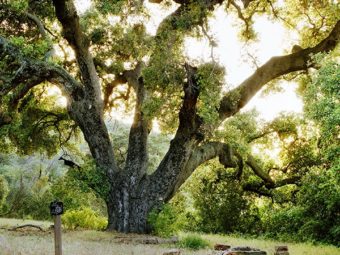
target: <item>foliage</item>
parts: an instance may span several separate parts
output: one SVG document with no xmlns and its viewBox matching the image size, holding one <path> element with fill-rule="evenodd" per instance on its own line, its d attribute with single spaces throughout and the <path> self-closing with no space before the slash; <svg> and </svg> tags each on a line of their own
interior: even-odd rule
<svg viewBox="0 0 340 255">
<path fill-rule="evenodd" d="M 180 229 L 177 229 L 175 223 L 177 220 L 177 215 L 175 212 L 175 208 L 173 207 L 169 204 L 165 204 L 160 212 L 154 210 L 149 214 L 148 219 L 149 224 L 151 225 L 155 234 L 162 237 L 169 237 L 175 234 Z"/>
<path fill-rule="evenodd" d="M 256 229 L 260 223 L 256 210 L 251 210 L 251 198 L 246 197 L 239 182 L 234 179 L 232 173 L 227 172 L 225 169 L 218 167 L 214 163 L 210 163 L 198 170 L 190 180 L 185 189 L 189 193 L 193 203 L 193 207 L 197 216 L 197 229 L 201 231 L 212 233 L 224 233 L 241 232 L 250 233 Z"/>
<path fill-rule="evenodd" d="M 269 215 L 264 219 L 264 226 L 266 226 L 266 235 L 275 238 L 279 238 L 287 240 L 292 240 L 321 242 L 330 243 L 336 245 L 340 237 L 339 233 L 340 227 L 340 223 L 338 215 L 338 209 L 340 205 L 340 183 L 339 174 L 335 171 L 327 171 L 323 173 L 323 170 L 318 169 L 313 173 L 308 174 L 303 181 L 303 185 L 297 196 L 297 201 L 296 205 L 287 205 L 284 207 L 280 206 L 268 211 Z"/>
<path fill-rule="evenodd" d="M 168 203 L 162 206 L 161 210 L 153 210 L 148 216 L 148 221 L 151 226 L 153 231 L 156 235 L 164 237 L 168 237 L 172 236 L 176 234 L 180 231 L 187 230 L 194 231 L 196 222 L 192 214 L 186 208 L 188 204 L 183 194 L 179 193 Z"/>
<path fill-rule="evenodd" d="M 72 178 L 67 174 L 59 178 L 54 181 L 51 186 L 51 191 L 53 198 L 63 202 L 65 211 L 70 210 L 74 210 L 79 208 L 83 206 L 87 206 L 88 207 L 93 206 L 98 209 L 101 209 L 98 202 L 99 199 L 96 196 L 92 191 L 88 189 L 84 189 L 83 184 L 79 181 Z"/>
<path fill-rule="evenodd" d="M 183 237 L 181 237 L 178 245 L 182 248 L 186 248 L 194 250 L 197 250 L 206 248 L 210 245 L 208 241 L 202 238 L 200 235 L 196 234 L 188 234 Z"/>
<path fill-rule="evenodd" d="M 0 180 L 7 180 L 8 184 L 8 194 L 3 204 L 0 214 L 9 217 L 24 218 L 44 220 L 48 220 L 51 218 L 49 208 L 50 202 L 56 199 L 63 201 L 65 211 L 80 208 L 83 206 L 96 208 L 96 210 L 103 211 L 102 202 L 89 190 L 84 190 L 80 182 L 73 179 L 68 175 L 65 175 L 65 170 L 59 166 L 52 165 L 59 161 L 55 158 L 50 160 L 37 155 L 26 157 L 19 157 L 14 155 L 0 166 Z M 7 186 L 0 185 L 1 189 Z"/>
<path fill-rule="evenodd" d="M 109 187 L 107 177 L 103 170 L 95 166 L 95 165 L 92 159 L 87 159 L 84 164 L 83 164 L 81 169 L 75 168 L 71 169 L 68 174 L 69 174 L 69 176 L 76 180 L 80 181 L 83 185 L 82 186 L 85 192 L 86 191 L 93 190 L 99 197 L 103 199 L 107 198 L 108 193 L 109 191 Z"/>
<path fill-rule="evenodd" d="M 46 53 L 49 49 L 50 47 L 49 43 L 45 40 L 40 40 L 36 42 L 33 44 L 27 44 L 27 42 L 24 37 L 20 36 L 19 37 L 15 37 L 11 38 L 10 42 L 15 46 L 19 46 L 22 50 L 23 55 L 32 58 L 43 59 Z"/>
<path fill-rule="evenodd" d="M 12 123 L 11 124 L 0 129 L 0 144 L 2 144 L 0 151 L 4 152 L 9 151 L 12 153 L 15 152 L 22 155 L 30 155 L 37 151 L 45 151 L 48 156 L 56 155 L 59 146 L 67 146 L 71 135 L 76 135 L 77 131 L 76 127 L 69 117 L 65 110 L 55 102 L 51 101 L 51 98 L 45 94 L 45 90 L 51 87 L 45 87 L 33 89 L 18 105 L 20 112 L 15 115 Z M 35 99 L 39 96 L 39 100 Z"/>
<path fill-rule="evenodd" d="M 9 216 L 17 218 L 21 218 L 41 220 L 45 220 L 50 219 L 50 214 L 49 205 L 53 198 L 49 188 L 48 177 L 43 177 L 33 183 L 31 187 L 28 186 L 22 183 L 19 187 L 10 187 L 10 191 L 6 201 L 6 208 L 4 211 L 8 217 Z"/>
<path fill-rule="evenodd" d="M 332 243 L 336 245 L 340 237 L 340 225 L 339 212 L 338 210 L 340 206 L 340 180 L 339 169 L 331 169 L 323 173 L 324 170 L 320 170 L 307 175 L 304 180 L 304 184 L 302 187 L 298 197 L 298 203 L 303 209 L 303 215 L 304 223 L 301 227 L 300 232 L 301 236 L 307 236 L 312 240 L 314 240 Z"/>
<path fill-rule="evenodd" d="M 0 210 L 7 196 L 9 191 L 8 186 L 8 184 L 6 180 L 3 176 L 0 176 Z"/>
<path fill-rule="evenodd" d="M 231 147 L 238 151 L 241 154 L 245 153 L 250 152 L 249 142 L 260 133 L 261 123 L 257 122 L 258 112 L 254 110 L 247 111 L 240 113 L 229 119 L 222 124 L 222 128 L 216 130 L 214 134 L 214 138 L 219 141 L 224 141 L 231 145 Z"/>
<path fill-rule="evenodd" d="M 340 81 L 340 65 L 337 63 L 331 60 L 329 56 L 327 57 L 321 55 L 316 57 L 321 68 L 312 78 L 312 81 L 303 89 L 303 97 L 305 104 L 305 108 L 306 116 L 312 120 L 315 121 L 319 129 L 319 146 L 324 152 L 323 154 L 326 160 L 332 161 L 337 164 L 339 163 L 338 159 L 340 154 L 339 149 L 340 144 L 338 134 L 339 134 L 340 118 L 340 103 L 339 105 L 340 95 L 339 87 Z"/>
<path fill-rule="evenodd" d="M 206 63 L 206 64 L 199 66 L 197 73 L 198 86 L 200 87 L 200 92 L 198 106 L 198 113 L 200 117 L 202 117 L 205 122 L 211 124 L 215 123 L 218 119 L 218 114 L 217 109 L 218 109 L 221 96 L 221 91 L 223 82 L 223 78 L 225 74 L 224 69 L 216 63 Z"/>
<path fill-rule="evenodd" d="M 304 173 L 299 190 L 295 196 L 294 203 L 279 205 L 274 205 L 274 210 L 268 208 L 269 215 L 262 217 L 265 223 L 267 235 L 278 238 L 330 243 L 337 245 L 340 237 L 340 223 L 338 215 L 338 209 L 340 205 L 339 145 L 338 132 L 339 134 L 339 91 L 338 87 L 339 83 L 339 65 L 330 60 L 329 56 L 317 56 L 318 62 L 321 68 L 312 76 L 312 80 L 306 79 L 301 82 L 300 93 L 302 93 L 305 104 L 305 114 L 307 118 L 313 121 L 315 126 L 311 136 L 318 138 L 316 143 L 309 140 L 301 140 L 293 146 L 289 146 L 285 159 L 296 171 Z"/>
<path fill-rule="evenodd" d="M 99 230 L 104 230 L 107 225 L 107 221 L 106 217 L 100 216 L 99 213 L 87 207 L 82 207 L 84 208 L 74 210 L 70 210 L 66 212 L 66 213 L 62 215 L 62 221 L 65 227 L 68 229 L 74 230 L 78 228 L 86 229 Z"/>
</svg>

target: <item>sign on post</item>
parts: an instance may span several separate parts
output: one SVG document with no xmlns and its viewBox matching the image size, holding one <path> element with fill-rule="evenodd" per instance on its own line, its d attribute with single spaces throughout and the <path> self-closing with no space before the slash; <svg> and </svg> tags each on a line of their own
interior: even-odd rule
<svg viewBox="0 0 340 255">
<path fill-rule="evenodd" d="M 51 215 L 55 216 L 63 214 L 63 203 L 59 201 L 54 201 L 50 203 L 50 211 Z"/>
<path fill-rule="evenodd" d="M 62 247 L 61 228 L 61 214 L 63 214 L 63 203 L 59 201 L 54 201 L 50 203 L 50 212 L 54 219 L 54 235 L 55 251 L 55 255 L 62 255 Z"/>
</svg>

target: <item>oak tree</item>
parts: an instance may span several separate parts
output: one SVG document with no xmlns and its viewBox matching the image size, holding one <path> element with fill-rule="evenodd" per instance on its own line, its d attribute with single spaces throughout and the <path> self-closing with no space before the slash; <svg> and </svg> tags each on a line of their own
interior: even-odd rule
<svg viewBox="0 0 340 255">
<path fill-rule="evenodd" d="M 161 5 L 166 9 L 172 7 L 173 11 L 160 22 L 154 35 L 148 32 L 145 25 L 150 15 L 159 15 L 148 10 L 143 0 L 92 1 L 92 7 L 80 15 L 73 0 L 4 0 L 0 4 L 0 120 L 1 142 L 4 148 L 10 144 L 23 153 L 42 148 L 49 154 L 55 153 L 57 148 L 66 144 L 80 130 L 88 146 L 96 166 L 95 171 L 101 178 L 94 179 L 92 187 L 106 201 L 108 216 L 108 228 L 126 232 L 144 232 L 148 230 L 147 216 L 151 210 L 170 200 L 176 192 L 198 166 L 216 157 L 225 168 L 237 168 L 235 178 L 242 178 L 242 167 L 249 167 L 262 181 L 255 187 L 247 187 L 254 190 L 272 189 L 297 181 L 293 175 L 277 180 L 261 167 L 253 156 L 239 152 L 227 139 L 218 138 L 215 134 L 227 119 L 233 118 L 257 93 L 269 83 L 274 82 L 291 73 L 303 75 L 311 68 L 316 68 L 313 55 L 322 52 L 331 52 L 336 48 L 340 35 L 339 8 L 336 0 L 310 1 L 292 0 L 288 1 L 262 0 L 239 1 L 233 0 L 173 0 L 148 0 L 155 5 Z M 237 87 L 224 91 L 224 68 L 214 61 L 194 65 L 184 56 L 184 41 L 188 36 L 207 37 L 213 48 L 216 43 L 209 35 L 209 20 L 218 7 L 241 22 L 240 33 L 244 40 L 251 41 L 256 37 L 253 27 L 254 21 L 262 15 L 280 22 L 291 29 L 298 27 L 301 38 L 301 46 L 292 48 L 292 53 L 273 57 L 259 67 Z M 133 120 L 128 137 L 128 146 L 124 162 L 118 162 L 118 156 L 109 135 L 105 117 L 119 106 L 134 110 Z M 155 119 L 161 126 L 174 134 L 168 149 L 160 163 L 153 169 L 149 169 L 148 140 Z M 52 86 L 58 87 L 67 101 L 65 108 L 49 91 Z"/>
</svg>

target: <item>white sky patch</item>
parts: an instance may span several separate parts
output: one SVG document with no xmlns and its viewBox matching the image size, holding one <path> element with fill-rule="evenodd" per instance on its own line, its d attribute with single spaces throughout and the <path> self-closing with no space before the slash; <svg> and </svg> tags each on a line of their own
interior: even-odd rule
<svg viewBox="0 0 340 255">
<path fill-rule="evenodd" d="M 76 0 L 74 1 L 77 11 L 80 15 L 84 13 L 89 9 L 90 9 L 92 4 L 91 1 L 92 0 Z"/>
<path fill-rule="evenodd" d="M 57 97 L 57 101 L 56 99 L 55 104 L 59 106 L 66 107 L 67 105 L 67 101 L 66 97 L 62 96 L 62 93 L 60 89 L 56 86 L 51 86 L 47 91 L 47 95 L 50 96 L 55 96 Z"/>
<path fill-rule="evenodd" d="M 303 104 L 301 98 L 298 97 L 295 92 L 296 86 L 295 84 L 286 84 L 282 92 L 273 93 L 267 96 L 263 96 L 259 93 L 251 100 L 243 110 L 244 111 L 255 108 L 260 112 L 260 117 L 267 121 L 273 120 L 276 117 L 282 112 L 288 112 L 301 113 L 303 110 Z"/>
<path fill-rule="evenodd" d="M 173 2 L 171 6 L 170 7 L 168 6 L 166 7 L 161 4 L 151 3 L 148 1 L 144 1 L 144 6 L 149 10 L 151 14 L 149 22 L 146 25 L 147 32 L 151 35 L 155 35 L 158 27 L 161 22 L 170 14 L 176 10 L 176 9 L 179 5 Z"/>
</svg>

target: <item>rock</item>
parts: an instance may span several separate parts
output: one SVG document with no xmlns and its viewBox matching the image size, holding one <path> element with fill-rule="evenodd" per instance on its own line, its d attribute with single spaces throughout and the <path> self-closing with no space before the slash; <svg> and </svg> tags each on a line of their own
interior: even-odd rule
<svg viewBox="0 0 340 255">
<path fill-rule="evenodd" d="M 275 246 L 275 252 L 286 251 L 288 251 L 288 246 Z"/>
<path fill-rule="evenodd" d="M 146 238 L 148 239 L 143 239 L 142 238 L 141 243 L 146 244 L 158 244 L 159 243 L 157 238 Z"/>
<path fill-rule="evenodd" d="M 180 250 L 176 249 L 172 249 L 172 250 L 167 251 L 162 254 L 164 255 L 180 255 L 181 254 Z"/>
<path fill-rule="evenodd" d="M 224 255 L 266 255 L 268 254 L 264 251 L 228 251 L 224 253 L 222 254 Z"/>
<path fill-rule="evenodd" d="M 252 248 L 248 246 L 243 246 L 241 247 L 234 247 L 225 251 L 223 254 L 224 255 L 266 255 L 268 254 L 264 251 L 260 251 L 262 250 L 256 248 Z"/>
<path fill-rule="evenodd" d="M 231 247 L 230 245 L 220 244 L 215 244 L 214 246 L 214 250 L 220 251 L 224 251 L 230 249 Z"/>
<path fill-rule="evenodd" d="M 287 246 L 275 246 L 275 251 L 274 255 L 289 255 L 288 248 Z"/>
<path fill-rule="evenodd" d="M 259 249 L 248 247 L 250 246 L 241 246 L 239 247 L 234 247 L 230 250 L 235 251 L 251 251 L 256 250 L 254 251 L 259 251 Z"/>
</svg>

